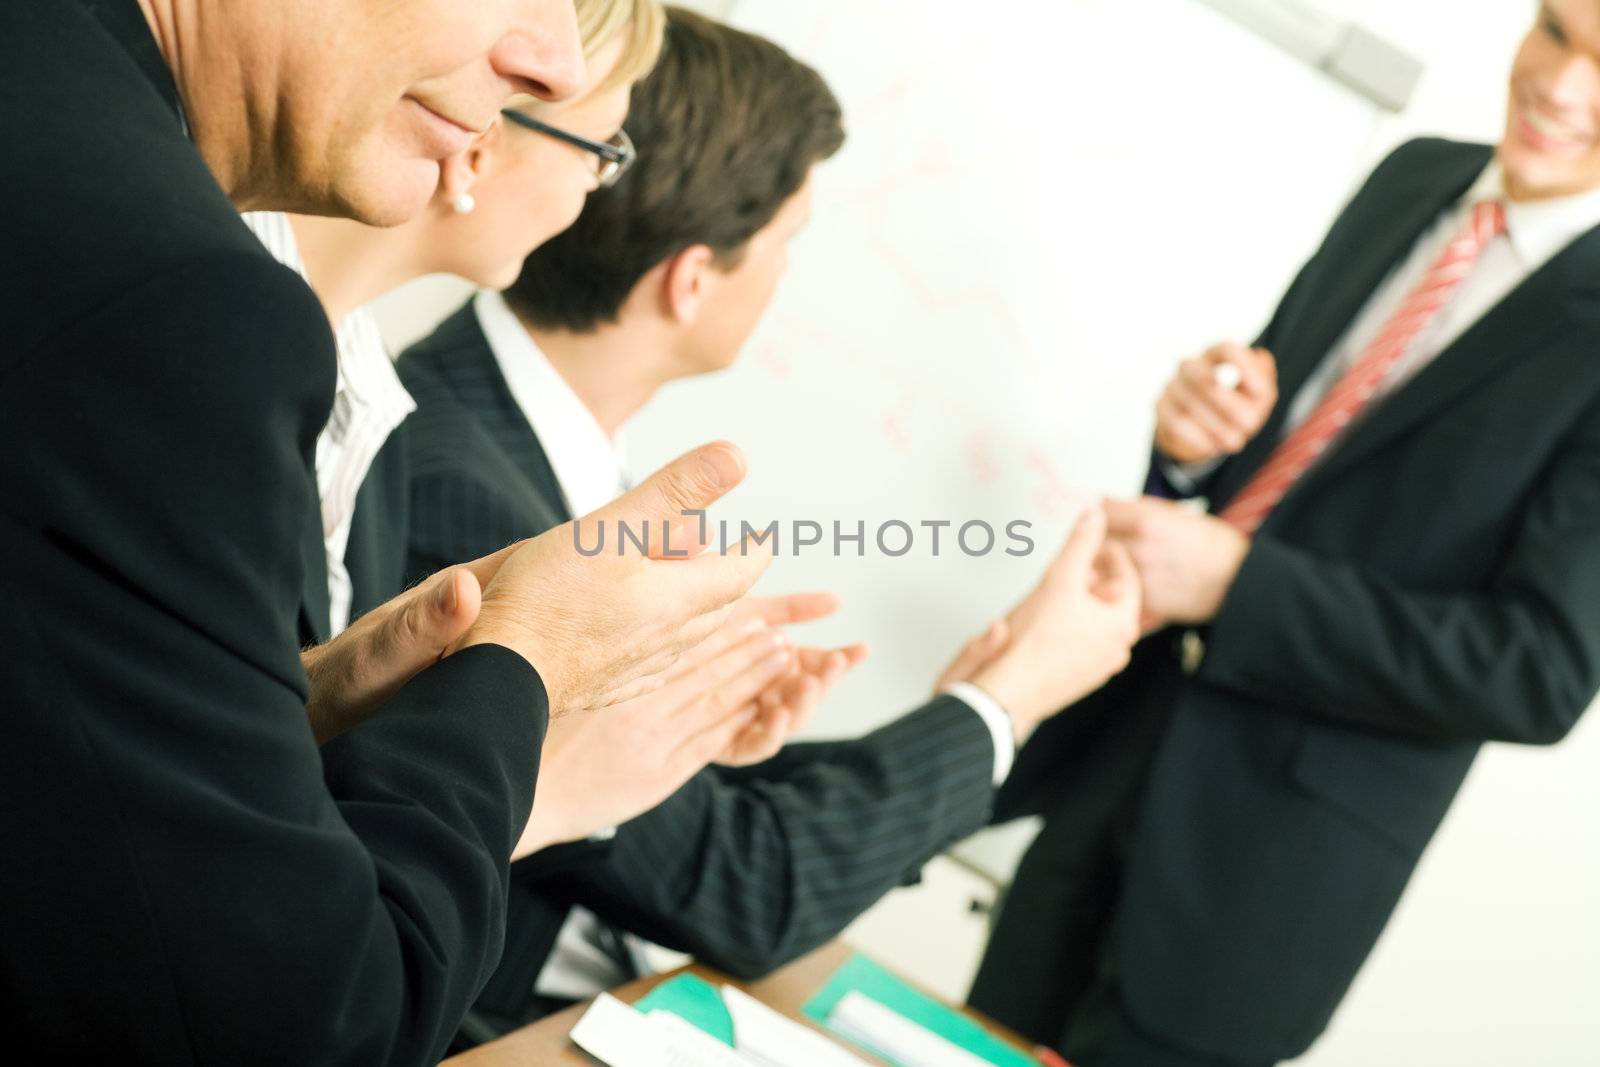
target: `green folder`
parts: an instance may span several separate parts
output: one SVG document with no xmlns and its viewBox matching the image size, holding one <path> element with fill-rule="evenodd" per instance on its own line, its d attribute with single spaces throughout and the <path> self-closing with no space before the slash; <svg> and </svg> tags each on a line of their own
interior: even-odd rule
<svg viewBox="0 0 1600 1067">
<path fill-rule="evenodd" d="M 857 991 L 964 1049 L 999 1067 L 1038 1067 L 1037 1061 L 988 1033 L 974 1021 L 913 988 L 862 955 L 853 955 L 803 1008 L 804 1014 L 841 1038 L 898 1067 L 906 1067 L 879 1050 L 865 1046 L 833 1030 L 828 1021 L 835 1006 L 848 992 Z M 693 974 L 683 974 L 659 985 L 633 1006 L 642 1013 L 660 1009 L 676 1015 L 730 1047 L 735 1047 L 733 1022 L 718 989 Z"/>
<path fill-rule="evenodd" d="M 730 1047 L 735 1045 L 733 1023 L 719 990 L 693 974 L 683 974 L 658 986 L 634 1005 L 637 1010 L 647 1013 L 654 1010 L 663 1010 L 676 1015 Z"/>
<path fill-rule="evenodd" d="M 831 1030 L 828 1019 L 836 1005 L 849 992 L 859 992 L 961 1048 L 999 1067 L 1038 1067 L 1037 1061 L 990 1034 L 971 1019 L 916 990 L 864 956 L 854 955 L 836 971 L 824 988 L 803 1008 L 804 1014 Z M 906 1067 L 881 1051 L 846 1038 L 873 1055 L 899 1067 Z"/>
</svg>

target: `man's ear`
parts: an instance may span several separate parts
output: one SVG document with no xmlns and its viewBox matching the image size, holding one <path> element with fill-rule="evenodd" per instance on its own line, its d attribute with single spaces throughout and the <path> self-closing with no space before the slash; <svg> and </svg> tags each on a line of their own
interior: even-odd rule
<svg viewBox="0 0 1600 1067">
<path fill-rule="evenodd" d="M 714 254 L 708 246 L 701 244 L 683 249 L 665 262 L 662 283 L 662 310 L 667 317 L 680 323 L 691 322 L 698 314 L 705 300 L 715 272 Z"/>
</svg>

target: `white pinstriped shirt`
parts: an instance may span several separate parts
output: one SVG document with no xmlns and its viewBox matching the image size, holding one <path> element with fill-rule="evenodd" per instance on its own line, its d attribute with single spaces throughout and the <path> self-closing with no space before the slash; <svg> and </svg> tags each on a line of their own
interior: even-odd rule
<svg viewBox="0 0 1600 1067">
<path fill-rule="evenodd" d="M 330 637 L 342 632 L 349 624 L 353 590 L 345 558 L 358 493 L 374 459 L 388 437 L 417 406 L 396 373 L 373 314 L 363 306 L 344 318 L 335 330 L 338 358 L 337 386 L 329 421 L 317 439 L 315 459 L 325 549 L 330 607 Z M 306 271 L 287 215 L 274 212 L 244 213 L 244 221 L 276 259 L 306 278 Z"/>
</svg>

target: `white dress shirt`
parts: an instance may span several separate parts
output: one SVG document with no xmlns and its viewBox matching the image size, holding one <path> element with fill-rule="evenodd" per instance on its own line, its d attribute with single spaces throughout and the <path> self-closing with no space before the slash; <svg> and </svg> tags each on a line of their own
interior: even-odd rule
<svg viewBox="0 0 1600 1067">
<path fill-rule="evenodd" d="M 1507 200 L 1502 169 L 1497 161 L 1492 161 L 1465 195 L 1436 219 L 1379 287 L 1295 396 L 1287 412 L 1283 433 L 1285 437 L 1306 420 L 1369 348 L 1442 253 L 1446 245 L 1462 233 L 1476 204 L 1499 198 L 1505 202 L 1507 233 L 1488 244 L 1449 302 L 1417 336 L 1386 377 L 1363 414 L 1399 389 L 1560 251 L 1600 223 L 1600 189 L 1547 200 L 1520 202 Z M 1220 460 L 1191 464 L 1164 464 L 1164 472 L 1177 489 L 1189 490 L 1221 464 Z"/>
<path fill-rule="evenodd" d="M 557 371 L 498 293 L 483 291 L 474 302 L 475 314 L 514 400 L 539 439 L 571 514 L 584 515 L 614 500 L 628 485 L 622 439 L 610 437 L 581 399 Z M 602 946 L 603 924 L 589 911 L 574 906 L 560 932 L 551 955 L 535 982 L 536 993 L 575 999 L 596 994 L 630 977 Z M 995 700 L 977 686 L 961 682 L 944 690 L 973 708 L 990 732 L 994 748 L 994 784 L 1004 781 L 1015 759 L 1015 741 L 1011 719 Z M 621 938 L 638 972 L 649 973 L 654 952 L 663 951 L 638 938 L 625 934 Z"/>
<path fill-rule="evenodd" d="M 315 458 L 325 549 L 330 610 L 330 637 L 341 632 L 349 625 L 353 591 L 345 557 L 358 492 L 374 459 L 390 434 L 416 406 L 398 377 L 374 316 L 365 306 L 349 314 L 335 330 L 338 366 L 336 390 L 329 422 L 317 439 Z M 287 215 L 273 212 L 243 214 L 243 219 L 276 259 L 305 277 L 306 273 Z"/>
</svg>

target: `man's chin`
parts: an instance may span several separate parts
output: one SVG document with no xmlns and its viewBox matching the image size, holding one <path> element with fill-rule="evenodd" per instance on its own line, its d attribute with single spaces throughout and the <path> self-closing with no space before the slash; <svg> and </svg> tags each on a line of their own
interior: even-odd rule
<svg viewBox="0 0 1600 1067">
<path fill-rule="evenodd" d="M 1581 193 L 1600 187 L 1600 165 L 1591 160 L 1586 167 L 1574 167 L 1572 159 L 1551 159 L 1522 147 L 1502 144 L 1497 152 L 1508 194 L 1515 200 L 1539 200 Z"/>
<path fill-rule="evenodd" d="M 440 164 L 435 160 L 411 158 L 369 163 L 357 169 L 358 173 L 347 175 L 337 186 L 339 209 L 335 213 L 375 227 L 391 227 L 411 221 L 427 207 L 437 191 L 440 180 Z"/>
<path fill-rule="evenodd" d="M 1600 186 L 1600 177 L 1576 175 L 1537 168 L 1526 168 L 1515 173 L 1507 169 L 1505 183 L 1508 195 L 1515 201 L 1538 201 L 1579 194 Z"/>
</svg>

